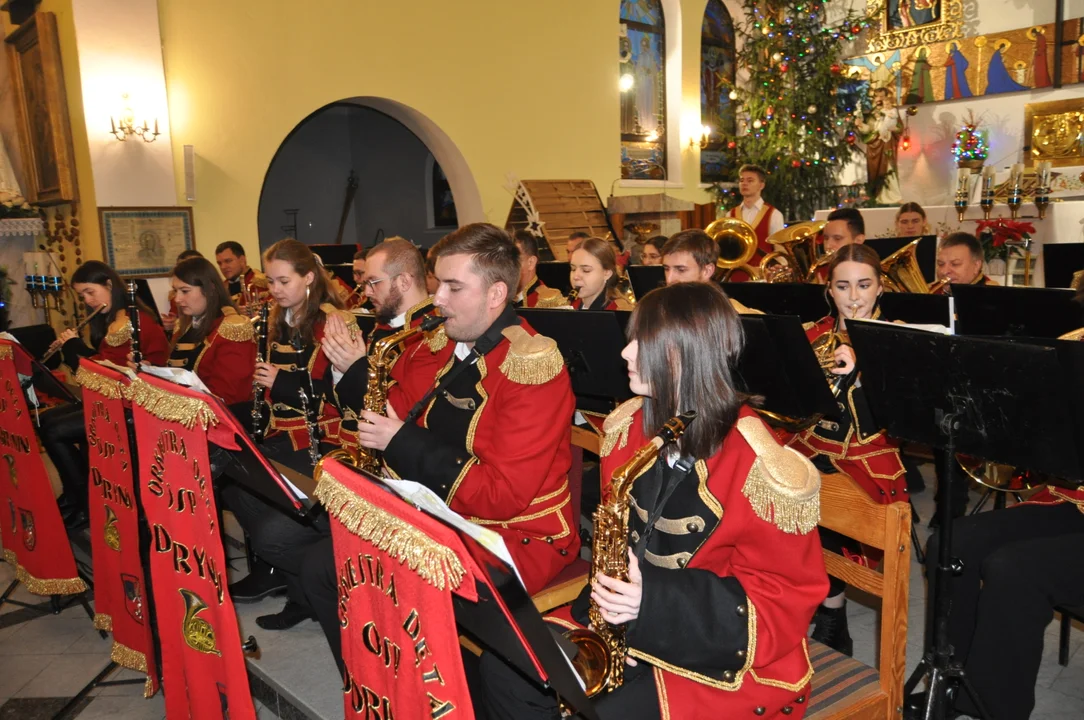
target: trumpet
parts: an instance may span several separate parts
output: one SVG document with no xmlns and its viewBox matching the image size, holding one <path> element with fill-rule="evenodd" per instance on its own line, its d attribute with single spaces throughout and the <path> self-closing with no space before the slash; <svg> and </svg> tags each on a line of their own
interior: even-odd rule
<svg viewBox="0 0 1084 720">
<path fill-rule="evenodd" d="M 845 329 L 840 329 L 842 324 L 839 320 L 832 330 L 816 339 L 813 344 L 814 352 L 828 382 L 834 397 L 838 398 L 846 382 L 853 376 L 853 372 L 846 375 L 837 374 L 831 371 L 838 367 L 834 356 L 836 351 L 840 346 L 849 344 L 849 335 Z M 851 304 L 851 319 L 856 319 L 858 304 Z"/>
<path fill-rule="evenodd" d="M 91 313 L 74 328 L 75 331 L 78 335 L 86 325 L 99 313 L 105 308 L 105 303 L 93 309 Z M 63 345 L 61 344 L 49 350 L 41 357 L 39 362 L 45 363 L 58 352 L 62 349 Z"/>
</svg>

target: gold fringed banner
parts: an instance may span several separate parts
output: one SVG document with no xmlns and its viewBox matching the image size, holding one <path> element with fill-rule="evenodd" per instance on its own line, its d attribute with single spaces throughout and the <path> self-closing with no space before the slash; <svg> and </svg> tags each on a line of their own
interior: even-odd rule
<svg viewBox="0 0 1084 720">
<path fill-rule="evenodd" d="M 124 398 L 125 384 L 103 376 L 99 374 L 80 367 L 75 376 L 75 382 L 83 388 L 91 390 L 100 394 L 107 398 L 116 400 Z"/>
<path fill-rule="evenodd" d="M 197 423 L 203 430 L 218 424 L 218 419 L 210 406 L 202 400 L 182 396 L 164 391 L 140 380 L 136 380 L 128 387 L 128 398 L 134 403 L 159 419 L 168 422 L 176 422 L 191 430 Z"/>
<path fill-rule="evenodd" d="M 87 587 L 83 580 L 79 577 L 64 579 L 40 579 L 33 576 L 19 563 L 17 555 L 12 551 L 4 549 L 5 560 L 16 568 L 16 577 L 31 594 L 42 595 L 69 595 L 76 594 L 86 591 Z"/>
<path fill-rule="evenodd" d="M 96 613 L 93 622 L 95 629 L 107 632 L 112 632 L 113 628 L 113 623 L 112 618 L 110 615 L 102 613 Z"/>
<path fill-rule="evenodd" d="M 453 588 L 458 588 L 465 571 L 456 553 L 451 549 L 432 540 L 429 536 L 353 493 L 324 471 L 320 477 L 314 495 L 347 530 L 405 564 L 429 584 L 443 591 L 447 582 Z"/>
</svg>

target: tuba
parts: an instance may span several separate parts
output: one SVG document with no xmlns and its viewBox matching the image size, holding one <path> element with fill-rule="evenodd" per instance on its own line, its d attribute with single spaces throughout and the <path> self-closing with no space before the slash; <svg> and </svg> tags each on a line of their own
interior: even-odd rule
<svg viewBox="0 0 1084 720">
<path fill-rule="evenodd" d="M 761 269 L 749 264 L 757 252 L 758 242 L 754 228 L 739 218 L 725 217 L 711 222 L 704 231 L 719 246 L 719 258 L 716 264 L 723 272 L 721 280 L 726 282 L 734 271 L 739 269 L 745 272 L 754 280 L 763 280 Z"/>
<path fill-rule="evenodd" d="M 654 438 L 642 447 L 625 463 L 616 470 L 612 476 L 609 499 L 598 506 L 594 515 L 591 578 L 600 573 L 622 580 L 628 579 L 628 524 L 630 495 L 635 478 L 646 468 L 653 464 L 662 448 L 678 440 L 697 415 L 694 410 L 668 420 Z M 594 630 L 580 627 L 564 634 L 579 650 L 572 664 L 584 681 L 588 698 L 622 686 L 627 650 L 624 625 L 613 626 L 604 620 L 596 603 L 592 600 L 589 612 L 590 622 Z"/>
<path fill-rule="evenodd" d="M 887 290 L 894 292 L 906 292 L 922 294 L 931 294 L 937 292 L 948 282 L 942 278 L 931 283 L 927 283 L 919 266 L 916 255 L 918 245 L 922 238 L 918 238 L 893 253 L 881 262 L 884 284 Z"/>
<path fill-rule="evenodd" d="M 827 223 L 821 221 L 799 223 L 783 229 L 767 238 L 767 242 L 783 248 L 767 254 L 761 261 L 760 268 L 767 282 L 810 282 L 818 269 L 829 255 L 820 255 L 816 239 Z"/>
<path fill-rule="evenodd" d="M 430 315 L 415 327 L 406 327 L 374 343 L 370 349 L 368 357 L 368 377 L 366 393 L 363 402 L 364 410 L 376 413 L 384 413 L 386 409 L 390 372 L 396 360 L 403 351 L 406 341 L 417 334 L 430 332 L 442 324 L 446 319 L 440 316 Z M 380 453 L 375 450 L 359 446 L 356 453 L 351 449 L 337 448 L 327 453 L 315 464 L 314 479 L 319 481 L 323 470 L 323 463 L 329 459 L 335 459 L 345 464 L 353 466 L 373 475 L 380 475 L 382 461 Z"/>
</svg>

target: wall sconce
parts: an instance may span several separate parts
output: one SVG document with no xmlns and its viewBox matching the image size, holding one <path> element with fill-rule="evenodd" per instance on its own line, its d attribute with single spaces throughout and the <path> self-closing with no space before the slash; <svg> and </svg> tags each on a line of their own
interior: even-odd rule
<svg viewBox="0 0 1084 720">
<path fill-rule="evenodd" d="M 708 146 L 712 130 L 710 126 L 706 125 L 701 125 L 699 129 L 699 139 L 694 135 L 690 135 L 688 145 L 691 150 L 697 143 L 700 149 L 704 149 Z"/>
<path fill-rule="evenodd" d="M 154 142 L 160 134 L 157 117 L 153 122 L 153 132 L 148 123 L 145 118 L 141 126 L 136 124 L 133 111 L 129 105 L 127 93 L 122 95 L 125 106 L 119 119 L 111 116 L 111 133 L 117 140 L 122 142 L 132 135 L 138 136 L 146 143 Z"/>
</svg>

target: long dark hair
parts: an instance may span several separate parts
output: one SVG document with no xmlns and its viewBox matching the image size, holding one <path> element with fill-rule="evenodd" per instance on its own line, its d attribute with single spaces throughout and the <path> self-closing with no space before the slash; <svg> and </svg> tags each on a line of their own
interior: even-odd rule
<svg viewBox="0 0 1084 720">
<path fill-rule="evenodd" d="M 737 420 L 741 405 L 750 398 L 734 386 L 733 369 L 743 349 L 744 335 L 740 319 L 724 292 L 713 283 L 689 282 L 662 287 L 652 291 L 636 304 L 629 326 L 629 340 L 638 342 L 638 373 L 652 389 L 652 397 L 644 397 L 643 429 L 646 436 L 654 436 L 667 420 L 683 411 L 696 410 L 697 417 L 680 441 L 681 453 L 705 460 L 717 451 Z"/>
<path fill-rule="evenodd" d="M 126 283 L 113 268 L 103 262 L 91 260 L 84 263 L 76 269 L 71 279 L 73 287 L 76 283 L 85 284 L 97 284 L 110 289 L 110 309 L 106 312 L 97 315 L 89 321 L 91 345 L 96 348 L 100 345 L 106 334 L 110 325 L 116 318 L 118 312 L 126 309 L 127 302 Z M 141 300 L 137 299 L 137 307 L 153 318 L 157 318 L 157 313 L 153 311 Z"/>
<path fill-rule="evenodd" d="M 314 326 L 321 317 L 321 305 L 327 302 L 340 309 L 344 306 L 338 292 L 332 292 L 322 266 L 318 263 L 314 254 L 307 245 L 293 238 L 286 238 L 275 243 L 263 254 L 264 268 L 272 261 L 277 260 L 288 262 L 296 273 L 303 276 L 311 272 L 314 278 L 307 297 L 300 310 L 299 317 L 295 315 L 293 328 L 286 321 L 286 314 L 282 307 L 276 304 L 272 306 L 269 322 L 270 327 L 269 340 L 289 344 L 293 332 L 299 332 L 302 345 L 307 346 L 314 342 Z"/>
<path fill-rule="evenodd" d="M 200 343 L 206 336 L 215 318 L 219 316 L 225 307 L 237 308 L 229 295 L 216 266 L 203 256 L 189 258 L 178 263 L 171 274 L 184 283 L 199 288 L 207 302 L 207 308 L 199 323 L 195 325 L 196 330 L 193 342 Z M 178 321 L 178 326 L 174 336 L 174 343 L 193 327 L 193 319 L 184 315 Z"/>
</svg>

